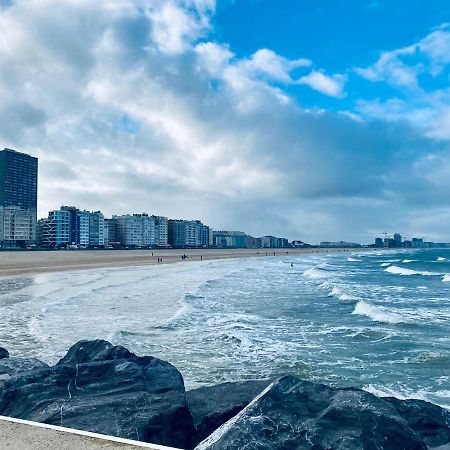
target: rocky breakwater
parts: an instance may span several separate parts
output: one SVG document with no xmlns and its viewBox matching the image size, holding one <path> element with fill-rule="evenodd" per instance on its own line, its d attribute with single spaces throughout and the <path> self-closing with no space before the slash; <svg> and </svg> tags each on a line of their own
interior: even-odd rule
<svg viewBox="0 0 450 450">
<path fill-rule="evenodd" d="M 380 398 L 359 389 L 337 389 L 288 376 L 272 381 L 265 380 L 227 383 L 186 392 L 181 374 L 171 364 L 152 357 L 138 357 L 123 347 L 113 345 L 105 341 L 81 341 L 73 346 L 59 363 L 51 367 L 33 359 L 9 358 L 8 352 L 0 350 L 0 414 L 25 419 L 186 449 L 207 450 L 225 450 L 354 449 L 435 449 L 450 450 L 450 415 L 448 411 L 424 401 Z"/>
</svg>

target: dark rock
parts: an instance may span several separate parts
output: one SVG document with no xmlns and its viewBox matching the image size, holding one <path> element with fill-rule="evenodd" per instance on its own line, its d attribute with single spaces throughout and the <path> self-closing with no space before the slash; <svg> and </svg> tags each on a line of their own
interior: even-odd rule
<svg viewBox="0 0 450 450">
<path fill-rule="evenodd" d="M 0 393 L 1 395 L 1 390 L 6 381 L 10 379 L 14 376 L 20 374 L 44 368 L 48 368 L 48 365 L 35 358 L 8 357 L 0 360 Z"/>
<path fill-rule="evenodd" d="M 4 348 L 0 347 L 0 359 L 9 358 L 9 354 L 8 350 L 7 350 Z"/>
<path fill-rule="evenodd" d="M 383 398 L 392 404 L 400 415 L 406 420 L 409 425 L 426 443 L 430 447 L 436 447 L 441 446 L 450 442 L 450 412 L 436 405 L 420 400 L 400 400 L 396 398 Z"/>
<path fill-rule="evenodd" d="M 4 415 L 24 419 L 153 443 L 183 448 L 189 447 L 195 430 L 192 417 L 187 405 L 183 379 L 178 370 L 170 364 L 154 357 L 138 357 L 121 346 L 116 347 L 105 341 L 81 341 L 73 346 L 62 360 L 55 366 L 15 376 L 5 383 L 0 403 L 0 415 Z"/>
<path fill-rule="evenodd" d="M 245 448 L 253 450 L 325 449 L 342 450 L 362 449 L 407 450 L 424 450 L 428 447 L 399 414 L 392 404 L 364 391 L 356 389 L 334 389 L 330 387 L 301 380 L 295 377 L 288 376 L 280 379 L 271 385 L 236 416 L 227 422 L 196 447 L 196 450 L 239 450 Z"/>
<path fill-rule="evenodd" d="M 236 415 L 271 383 L 267 380 L 250 380 L 250 381 L 227 383 L 209 387 L 204 387 L 193 390 L 187 392 L 187 398 L 197 432 L 193 444 L 195 445 L 204 439 L 224 423 Z"/>
</svg>

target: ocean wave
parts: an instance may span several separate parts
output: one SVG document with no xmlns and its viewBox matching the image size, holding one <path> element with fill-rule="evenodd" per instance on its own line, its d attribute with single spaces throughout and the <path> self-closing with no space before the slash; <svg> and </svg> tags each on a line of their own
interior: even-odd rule
<svg viewBox="0 0 450 450">
<path fill-rule="evenodd" d="M 358 298 L 344 292 L 339 288 L 337 287 L 333 287 L 329 294 L 330 297 L 335 297 L 343 301 L 354 301 L 358 300 Z"/>
<path fill-rule="evenodd" d="M 431 365 L 437 365 L 441 366 L 450 367 L 450 354 L 445 352 L 429 351 L 428 352 L 424 352 L 410 359 L 410 362 L 415 363 Z"/>
<path fill-rule="evenodd" d="M 361 259 L 357 259 L 350 257 L 349 258 L 348 256 L 347 261 L 352 262 L 361 262 Z"/>
<path fill-rule="evenodd" d="M 444 274 L 439 273 L 424 271 L 419 271 L 403 268 L 393 265 L 391 265 L 385 269 L 385 273 L 386 272 L 397 275 L 408 276 L 414 275 L 429 276 L 440 276 Z"/>
<path fill-rule="evenodd" d="M 405 259 L 401 262 L 406 264 L 408 263 L 415 262 L 419 261 L 418 260 L 412 259 Z"/>
<path fill-rule="evenodd" d="M 368 317 L 374 321 L 387 323 L 392 324 L 396 324 L 406 322 L 405 318 L 403 318 L 400 314 L 390 311 L 386 308 L 379 306 L 372 305 L 361 300 L 356 305 L 352 314 L 359 315 L 364 315 Z"/>
<path fill-rule="evenodd" d="M 315 279 L 319 279 L 328 278 L 331 274 L 325 270 L 324 269 L 329 265 L 325 263 L 324 264 L 320 264 L 305 271 L 304 273 L 302 274 L 308 278 Z"/>
<path fill-rule="evenodd" d="M 443 277 L 442 281 L 445 282 L 450 282 L 450 274 L 445 274 Z"/>
<path fill-rule="evenodd" d="M 436 261 L 437 262 L 446 262 L 447 260 L 447 258 L 443 257 L 438 257 Z"/>
<path fill-rule="evenodd" d="M 391 263 L 387 262 L 380 264 L 380 267 L 387 267 L 391 265 Z"/>
</svg>

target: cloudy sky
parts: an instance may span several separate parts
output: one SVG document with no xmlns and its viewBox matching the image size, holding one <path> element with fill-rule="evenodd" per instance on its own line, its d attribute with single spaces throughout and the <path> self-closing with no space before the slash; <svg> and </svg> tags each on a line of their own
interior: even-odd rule
<svg viewBox="0 0 450 450">
<path fill-rule="evenodd" d="M 343 239 L 368 242 L 385 230 L 450 242 L 450 3 L 446 0 L 360 0 L 299 2 L 275 0 L 0 0 L 0 146 L 28 152 L 40 158 L 39 216 L 64 204 L 113 213 L 149 212 L 176 218 L 199 218 L 217 229 L 238 229 L 256 235 L 271 233 L 312 242 Z"/>
</svg>

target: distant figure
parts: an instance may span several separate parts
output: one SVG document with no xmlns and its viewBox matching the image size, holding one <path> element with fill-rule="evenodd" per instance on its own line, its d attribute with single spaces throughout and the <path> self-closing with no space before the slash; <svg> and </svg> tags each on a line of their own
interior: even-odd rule
<svg viewBox="0 0 450 450">
<path fill-rule="evenodd" d="M 154 256 L 153 252 L 152 251 L 152 256 Z"/>
<path fill-rule="evenodd" d="M 292 261 L 290 265 L 292 267 L 294 267 L 294 265 Z"/>
<path fill-rule="evenodd" d="M 267 256 L 268 254 L 266 251 L 265 255 Z"/>
<path fill-rule="evenodd" d="M 274 251 L 273 255 L 275 256 L 276 254 Z"/>
<path fill-rule="evenodd" d="M 203 257 L 203 256 L 200 257 L 202 261 Z"/>
</svg>

